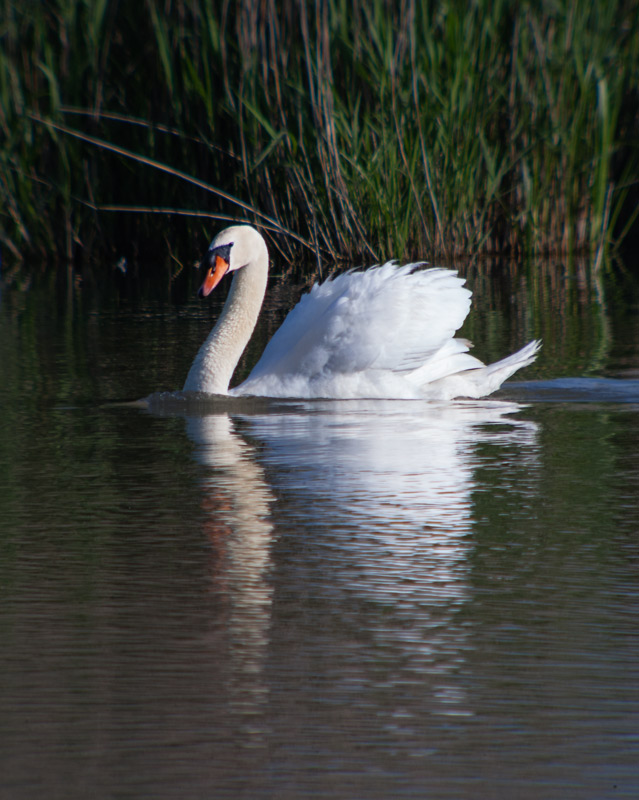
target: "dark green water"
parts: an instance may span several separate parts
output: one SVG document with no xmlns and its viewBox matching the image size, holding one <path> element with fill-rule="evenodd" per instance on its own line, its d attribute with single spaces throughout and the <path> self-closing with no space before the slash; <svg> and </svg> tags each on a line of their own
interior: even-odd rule
<svg viewBox="0 0 639 800">
<path fill-rule="evenodd" d="M 639 795 L 639 348 L 637 302 L 630 296 L 575 304 L 567 319 L 530 310 L 525 289 L 514 298 L 512 317 L 503 312 L 508 303 L 481 301 L 470 326 L 481 357 L 498 357 L 535 334 L 546 340 L 539 364 L 491 402 L 431 406 L 416 402 L 260 403 L 208 408 L 164 399 L 149 410 L 112 403 L 179 387 L 212 315 L 207 306 L 122 298 L 101 306 L 77 292 L 68 302 L 44 286 L 26 292 L 4 291 L 0 303 L 0 794 L 1 798 L 301 798 L 613 798 Z M 276 324 L 267 313 L 263 331 Z"/>
</svg>

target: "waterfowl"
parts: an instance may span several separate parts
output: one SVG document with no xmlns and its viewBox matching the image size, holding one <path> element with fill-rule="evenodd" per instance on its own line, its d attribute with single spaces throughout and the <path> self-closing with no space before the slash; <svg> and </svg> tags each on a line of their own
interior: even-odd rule
<svg viewBox="0 0 639 800">
<path fill-rule="evenodd" d="M 310 398 L 422 398 L 436 400 L 483 397 L 495 391 L 511 374 L 533 362 L 541 344 L 533 340 L 516 353 L 487 366 L 469 353 L 470 343 L 454 336 L 469 312 L 471 293 L 454 270 L 442 268 L 423 268 L 423 264 L 397 265 L 394 261 L 362 271 L 351 271 L 317 284 L 291 310 L 245 381 L 229 389 L 233 372 L 255 328 L 267 287 L 269 257 L 264 237 L 252 226 L 232 226 L 220 232 L 213 241 L 205 258 L 206 275 L 199 294 L 206 297 L 228 272 L 234 274 L 229 294 L 218 321 L 194 359 L 184 385 L 184 391 L 223 395 Z"/>
</svg>

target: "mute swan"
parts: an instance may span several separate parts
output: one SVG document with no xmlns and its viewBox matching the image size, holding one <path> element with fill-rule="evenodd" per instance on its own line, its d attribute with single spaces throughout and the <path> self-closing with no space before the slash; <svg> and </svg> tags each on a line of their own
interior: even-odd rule
<svg viewBox="0 0 639 800">
<path fill-rule="evenodd" d="M 251 226 L 232 226 L 217 234 L 206 256 L 208 271 L 198 294 L 207 296 L 227 272 L 236 272 L 221 316 L 197 354 L 186 379 L 184 390 L 221 395 L 314 398 L 423 398 L 442 401 L 460 397 L 478 398 L 490 394 L 518 369 L 532 363 L 541 343 L 534 340 L 509 357 L 488 366 L 469 354 L 470 342 L 453 337 L 469 312 L 471 293 L 453 270 L 440 268 L 420 269 L 420 264 L 397 265 L 392 262 L 360 272 L 349 272 L 315 285 L 295 306 L 272 338 L 246 381 L 229 390 L 231 376 L 254 330 L 267 287 L 268 251 L 263 237 Z"/>
</svg>

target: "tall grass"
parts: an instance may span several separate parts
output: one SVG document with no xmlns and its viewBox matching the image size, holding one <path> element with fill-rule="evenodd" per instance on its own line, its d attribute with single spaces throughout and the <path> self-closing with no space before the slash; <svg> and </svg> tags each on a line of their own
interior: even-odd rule
<svg viewBox="0 0 639 800">
<path fill-rule="evenodd" d="M 250 220 L 271 230 L 296 232 L 273 239 L 285 258 L 298 254 L 301 240 L 318 255 L 359 259 L 420 256 L 435 260 L 470 253 L 599 252 L 636 227 L 639 166 L 639 34 L 637 3 L 618 0 L 566 0 L 519 4 L 498 0 L 428 2 L 372 0 L 277 1 L 150 0 L 129 4 L 92 0 L 18 4 L 2 0 L 0 49 L 0 241 L 17 259 L 30 251 L 57 249 L 71 257 L 98 244 L 115 249 L 155 240 L 173 247 L 173 233 L 201 233 L 204 223 L 173 217 L 169 226 L 147 212 L 170 209 Z"/>
</svg>

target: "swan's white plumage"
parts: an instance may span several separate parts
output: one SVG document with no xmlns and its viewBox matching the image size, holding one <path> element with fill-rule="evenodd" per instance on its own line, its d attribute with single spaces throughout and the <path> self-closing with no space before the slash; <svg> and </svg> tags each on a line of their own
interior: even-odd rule
<svg viewBox="0 0 639 800">
<path fill-rule="evenodd" d="M 269 343 L 250 376 L 236 391 L 272 395 L 281 386 L 287 396 L 333 396 L 338 392 L 348 391 L 348 396 L 370 396 L 370 391 L 387 396 L 401 390 L 401 397 L 413 392 L 410 385 L 404 386 L 405 376 L 431 358 L 450 340 L 468 313 L 471 294 L 454 272 L 439 269 L 416 271 L 417 265 L 398 266 L 390 263 L 362 272 L 349 272 L 313 288 L 291 312 Z"/>
<path fill-rule="evenodd" d="M 455 271 L 441 268 L 420 269 L 420 264 L 398 266 L 392 262 L 360 272 L 349 272 L 317 285 L 301 299 L 272 338 L 247 380 L 228 392 L 229 375 L 248 341 L 264 296 L 269 258 L 262 237 L 249 226 L 236 226 L 223 231 L 211 244 L 211 254 L 230 243 L 229 270 L 239 269 L 220 320 L 195 359 L 184 388 L 188 391 L 279 397 L 370 398 L 429 398 L 480 397 L 492 392 L 516 370 L 532 362 L 540 344 L 534 341 L 517 353 L 488 367 L 468 353 L 469 343 L 453 336 L 469 312 L 471 294 Z"/>
</svg>

